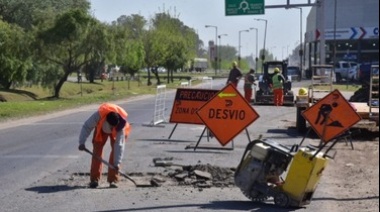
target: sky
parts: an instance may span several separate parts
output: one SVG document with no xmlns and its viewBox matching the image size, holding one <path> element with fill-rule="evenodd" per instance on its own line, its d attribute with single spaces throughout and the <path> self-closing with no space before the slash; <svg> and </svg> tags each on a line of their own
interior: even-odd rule
<svg viewBox="0 0 380 212">
<path fill-rule="evenodd" d="M 241 57 L 252 55 L 256 58 L 256 30 L 251 30 L 248 32 L 241 30 L 248 30 L 251 28 L 257 28 L 258 37 L 257 42 L 258 50 L 263 49 L 265 39 L 265 48 L 275 56 L 278 60 L 285 59 L 300 42 L 300 9 L 270 8 L 265 9 L 265 14 L 261 15 L 243 15 L 225 16 L 225 0 L 90 0 L 91 4 L 91 10 L 94 17 L 101 21 L 110 23 L 122 15 L 128 16 L 134 14 L 138 14 L 143 16 L 148 20 L 152 18 L 155 13 L 159 13 L 164 11 L 169 12 L 172 16 L 177 17 L 187 26 L 194 29 L 207 48 L 210 40 L 214 41 L 216 36 L 216 28 L 217 26 L 217 35 L 224 35 L 218 41 L 218 45 L 227 45 L 235 47 L 238 52 L 239 41 L 240 39 L 240 47 Z M 305 34 L 306 24 L 306 19 L 311 7 L 302 7 L 302 33 Z M 288 0 L 265 0 L 265 5 L 285 5 Z M 309 0 L 290 0 L 290 4 L 307 4 Z M 258 21 L 253 19 L 264 19 L 268 21 Z M 267 24 L 266 37 L 265 34 L 265 22 Z M 206 25 L 215 26 L 206 28 Z M 237 2 L 245 0 L 233 0 Z"/>
</svg>

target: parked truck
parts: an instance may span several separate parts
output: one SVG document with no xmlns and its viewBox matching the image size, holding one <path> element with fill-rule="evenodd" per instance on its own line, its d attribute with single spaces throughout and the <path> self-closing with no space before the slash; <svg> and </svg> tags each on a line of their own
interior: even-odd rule
<svg viewBox="0 0 380 212">
<path fill-rule="evenodd" d="M 201 72 L 205 71 L 208 67 L 208 60 L 205 58 L 194 58 L 193 69 L 194 70 L 197 72 Z"/>
<path fill-rule="evenodd" d="M 349 61 L 339 61 L 335 63 L 335 72 L 336 82 L 339 83 L 343 80 L 341 79 L 350 80 L 356 75 L 356 71 L 355 66 L 356 68 L 357 63 Z"/>
</svg>

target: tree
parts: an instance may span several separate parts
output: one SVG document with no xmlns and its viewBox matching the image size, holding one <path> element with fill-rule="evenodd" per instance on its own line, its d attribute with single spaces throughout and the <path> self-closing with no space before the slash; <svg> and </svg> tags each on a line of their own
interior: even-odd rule
<svg viewBox="0 0 380 212">
<path fill-rule="evenodd" d="M 60 89 L 71 73 L 78 72 L 89 60 L 89 56 L 98 47 L 95 45 L 91 45 L 86 41 L 91 38 L 90 29 L 97 26 L 98 22 L 84 11 L 79 9 L 74 9 L 59 15 L 52 26 L 39 32 L 38 37 L 38 41 L 40 41 L 39 52 L 42 57 L 47 61 L 58 65 L 62 68 L 63 72 L 56 71 L 57 78 L 57 82 L 55 82 L 53 97 L 59 98 Z"/>
<path fill-rule="evenodd" d="M 163 59 L 161 65 L 165 67 L 169 71 L 167 72 L 168 78 L 167 76 L 168 83 L 173 82 L 173 72 L 179 69 L 183 69 L 186 64 L 196 56 L 197 51 L 196 47 L 198 43 L 197 40 L 198 36 L 196 34 L 193 30 L 186 26 L 177 18 L 173 18 L 170 14 L 166 13 L 158 13 L 152 21 L 152 25 L 153 29 L 157 31 L 155 38 L 160 45 L 160 48 L 156 50 Z"/>
<path fill-rule="evenodd" d="M 81 9 L 87 11 L 90 9 L 90 4 L 88 0 L 35 0 L 31 1 L 21 0 L 0 0 L 0 13 L 4 21 L 9 23 L 16 24 L 25 29 L 30 30 L 35 23 L 37 17 L 46 16 L 43 14 L 52 12 L 53 14 L 57 14 L 65 12 L 69 9 Z"/>
<path fill-rule="evenodd" d="M 144 27 L 146 23 L 146 21 L 142 16 L 134 14 L 135 15 L 127 16 L 123 15 L 118 18 L 116 22 L 113 22 L 113 24 L 116 28 L 116 37 L 115 41 L 117 42 L 116 49 L 116 64 L 121 66 L 121 71 L 125 73 L 129 73 L 133 77 L 140 69 L 144 67 L 145 54 L 143 40 Z"/>
<path fill-rule="evenodd" d="M 22 82 L 26 78 L 28 69 L 32 68 L 32 61 L 29 55 L 28 47 L 30 44 L 31 39 L 23 30 L 23 29 L 15 25 L 4 22 L 0 20 L 0 85 L 6 89 L 10 89 L 11 85 L 15 82 Z"/>
<path fill-rule="evenodd" d="M 154 74 L 157 81 L 157 85 L 160 85 L 161 83 L 158 73 L 158 67 L 163 65 L 164 63 L 164 57 L 166 45 L 163 45 L 165 41 L 166 34 L 164 32 L 157 30 L 152 29 L 148 31 L 144 37 L 144 48 L 146 56 L 145 59 L 145 64 L 147 65 L 148 71 L 148 85 L 151 85 L 150 77 L 150 73 Z"/>
<path fill-rule="evenodd" d="M 85 64 L 84 69 L 86 76 L 90 83 L 94 83 L 95 77 L 97 76 L 101 77 L 101 75 L 107 63 L 112 63 L 116 60 L 115 51 L 115 44 L 113 41 L 113 36 L 112 32 L 107 24 L 98 23 L 93 25 L 90 29 L 86 40 L 85 40 L 87 48 L 89 48 L 89 52 L 86 56 L 85 61 L 89 61 Z"/>
</svg>

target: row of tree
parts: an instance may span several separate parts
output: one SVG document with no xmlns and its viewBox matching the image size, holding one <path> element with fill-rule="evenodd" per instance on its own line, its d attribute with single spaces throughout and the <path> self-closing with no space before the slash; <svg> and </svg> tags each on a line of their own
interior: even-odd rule
<svg viewBox="0 0 380 212">
<path fill-rule="evenodd" d="M 0 88 L 10 89 L 13 84 L 27 82 L 40 85 L 53 91 L 53 97 L 59 98 L 61 88 L 72 73 L 84 73 L 90 82 L 94 82 L 95 77 L 101 74 L 106 64 L 118 64 L 121 72 L 133 76 L 143 68 L 148 68 L 148 79 L 147 84 L 151 85 L 151 74 L 153 73 L 157 80 L 157 84 L 161 83 L 158 76 L 157 67 L 166 67 L 168 83 L 173 82 L 173 72 L 190 68 L 192 59 L 196 57 L 207 57 L 207 52 L 204 48 L 203 44 L 195 30 L 187 26 L 176 17 L 167 12 L 159 12 L 149 20 L 137 14 L 133 14 L 128 16 L 124 15 L 111 23 L 105 23 L 101 22 L 91 15 L 89 0 L 35 0 L 31 1 L 19 0 L 0 0 Z M 236 58 L 236 49 L 229 46 L 221 46 L 222 58 Z"/>
<path fill-rule="evenodd" d="M 84 72 L 92 83 L 97 74 L 102 71 L 106 64 L 116 64 L 121 67 L 120 71 L 134 75 L 144 66 L 157 75 L 156 67 L 161 66 L 166 68 L 172 76 L 174 70 L 182 69 L 187 66 L 190 60 L 200 54 L 204 54 L 203 45 L 194 30 L 186 26 L 177 18 L 167 13 L 158 13 L 149 21 L 139 15 L 122 16 L 112 23 L 102 23 L 90 15 L 90 3 L 86 0 L 36 0 L 32 1 L 14 0 L 0 0 L 0 87 L 10 89 L 12 84 L 28 81 L 50 88 L 54 91 L 53 96 L 58 98 L 62 86 L 67 80 L 71 73 Z M 148 84 L 152 84 L 149 77 Z"/>
</svg>

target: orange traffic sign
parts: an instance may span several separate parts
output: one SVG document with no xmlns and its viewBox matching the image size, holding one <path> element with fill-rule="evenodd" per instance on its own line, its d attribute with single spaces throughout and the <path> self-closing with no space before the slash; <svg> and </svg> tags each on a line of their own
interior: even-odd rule
<svg viewBox="0 0 380 212">
<path fill-rule="evenodd" d="M 305 110 L 302 114 L 304 118 L 308 121 L 311 126 L 318 135 L 324 142 L 328 142 L 334 138 L 348 130 L 348 129 L 361 120 L 360 116 L 354 109 L 350 104 L 338 90 L 335 90 L 320 100 L 315 104 L 309 108 Z"/>
<path fill-rule="evenodd" d="M 259 117 L 257 113 L 247 101 L 233 85 L 230 84 L 225 87 L 216 95 L 200 108 L 197 113 L 200 118 L 207 127 L 213 134 L 221 144 L 223 147 Z"/>
<path fill-rule="evenodd" d="M 196 113 L 196 111 L 208 101 L 216 94 L 220 91 L 219 90 L 203 89 L 179 88 L 178 87 L 176 94 L 172 109 L 172 110 L 169 122 L 172 123 L 200 124 L 202 125 L 204 124 Z"/>
</svg>

